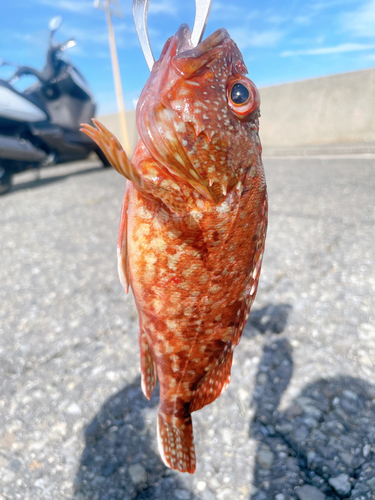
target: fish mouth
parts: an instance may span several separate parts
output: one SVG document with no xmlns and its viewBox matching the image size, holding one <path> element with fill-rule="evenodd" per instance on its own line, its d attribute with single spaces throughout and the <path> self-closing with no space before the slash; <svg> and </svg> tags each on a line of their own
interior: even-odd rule
<svg viewBox="0 0 375 500">
<path fill-rule="evenodd" d="M 221 28 L 217 30 L 202 41 L 195 47 L 192 46 L 191 37 L 192 33 L 190 27 L 186 24 L 182 24 L 179 28 L 176 34 L 177 42 L 175 60 L 179 60 L 184 58 L 197 58 L 202 56 L 222 43 L 227 38 L 229 38 L 229 34 L 225 28 Z"/>
<path fill-rule="evenodd" d="M 224 44 L 230 41 L 230 37 L 226 29 L 222 28 L 218 29 L 195 47 L 192 46 L 191 39 L 191 30 L 187 24 L 182 24 L 173 38 L 171 43 L 170 60 L 173 67 L 178 71 L 180 75 L 186 78 L 190 78 L 209 62 L 217 57 L 221 50 Z"/>
</svg>

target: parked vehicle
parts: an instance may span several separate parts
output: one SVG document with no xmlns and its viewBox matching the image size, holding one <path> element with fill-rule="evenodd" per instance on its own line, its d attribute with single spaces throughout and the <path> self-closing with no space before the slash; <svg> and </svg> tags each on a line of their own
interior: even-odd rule
<svg viewBox="0 0 375 500">
<path fill-rule="evenodd" d="M 60 43 L 54 42 L 54 35 L 61 25 L 63 19 L 59 16 L 49 22 L 50 38 L 45 67 L 41 72 L 31 67 L 25 66 L 18 67 L 14 74 L 8 80 L 0 79 L 0 195 L 10 189 L 13 175 L 24 170 L 71 161 L 85 159 L 94 151 L 105 166 L 109 166 L 109 162 L 93 141 L 79 131 L 80 123 L 90 122 L 96 111 L 96 103 L 85 79 L 79 71 L 64 55 L 65 51 L 76 44 L 73 39 Z M 14 83 L 24 75 L 34 75 L 38 81 L 22 92 L 16 90 Z M 1 60 L 0 65 L 12 64 Z"/>
</svg>

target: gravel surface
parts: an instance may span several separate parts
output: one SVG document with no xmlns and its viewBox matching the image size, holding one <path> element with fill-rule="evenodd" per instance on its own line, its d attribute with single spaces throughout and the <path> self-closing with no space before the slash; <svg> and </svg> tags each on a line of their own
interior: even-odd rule
<svg viewBox="0 0 375 500">
<path fill-rule="evenodd" d="M 0 198 L 1 251 L 0 285 L 0 499 L 103 500 L 157 499 L 168 500 L 274 500 L 375 499 L 375 159 L 313 158 L 302 159 L 265 158 L 270 208 L 269 229 L 260 286 L 254 308 L 234 358 L 230 388 L 215 403 L 193 414 L 197 456 L 197 471 L 192 477 L 164 468 L 155 444 L 158 389 L 148 402 L 140 390 L 137 315 L 132 296 L 126 296 L 118 282 L 116 256 L 117 227 L 125 182 L 111 169 L 103 169 L 96 163 L 77 163 L 43 170 L 41 179 L 35 180 L 31 172 L 17 176 L 14 191 Z"/>
</svg>

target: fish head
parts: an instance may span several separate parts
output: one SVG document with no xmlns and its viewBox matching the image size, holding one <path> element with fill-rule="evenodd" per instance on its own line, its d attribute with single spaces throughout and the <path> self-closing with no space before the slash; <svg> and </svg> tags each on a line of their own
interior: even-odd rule
<svg viewBox="0 0 375 500">
<path fill-rule="evenodd" d="M 237 46 L 224 28 L 216 31 L 196 46 L 192 46 L 190 28 L 185 24 L 180 26 L 175 36 L 168 39 L 141 94 L 137 108 L 137 124 L 141 139 L 152 156 L 172 173 L 178 173 L 204 196 L 218 202 L 238 181 L 241 175 L 261 152 L 258 130 L 260 95 L 254 83 L 246 77 L 247 69 Z"/>
</svg>

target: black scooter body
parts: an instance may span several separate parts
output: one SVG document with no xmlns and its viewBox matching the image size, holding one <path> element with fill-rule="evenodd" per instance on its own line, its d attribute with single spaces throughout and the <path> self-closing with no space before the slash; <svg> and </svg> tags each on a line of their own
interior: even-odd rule
<svg viewBox="0 0 375 500">
<path fill-rule="evenodd" d="M 105 167 L 110 165 L 91 139 L 79 131 L 80 123 L 89 123 L 95 115 L 96 104 L 86 81 L 77 69 L 70 63 L 60 58 L 61 53 L 75 42 L 70 40 L 64 44 L 52 45 L 53 30 L 51 34 L 51 41 L 45 69 L 41 72 L 29 67 L 20 67 L 8 81 L 0 79 L 0 96 L 5 100 L 9 97 L 10 102 L 8 110 L 0 106 L 0 194 L 10 189 L 12 176 L 16 173 L 32 168 L 39 168 L 43 166 L 85 159 L 95 150 Z M 30 74 L 36 76 L 39 81 L 21 93 L 12 86 L 12 80 Z"/>
</svg>

